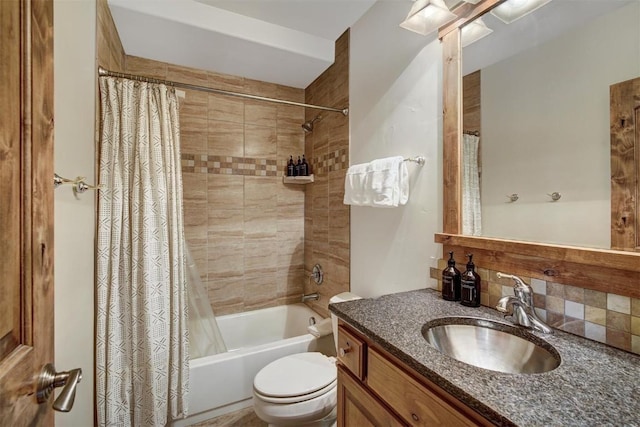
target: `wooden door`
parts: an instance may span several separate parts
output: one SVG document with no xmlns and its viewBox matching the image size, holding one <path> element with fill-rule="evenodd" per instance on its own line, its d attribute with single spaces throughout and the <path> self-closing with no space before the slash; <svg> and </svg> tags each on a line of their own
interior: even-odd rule
<svg viewBox="0 0 640 427">
<path fill-rule="evenodd" d="M 10 426 L 39 425 L 53 425 L 53 417 L 50 403 L 38 404 L 36 398 L 37 378 L 44 364 L 53 362 L 53 99 L 53 0 L 0 0 L 0 424 Z"/>
<path fill-rule="evenodd" d="M 611 170 L 611 249 L 636 251 L 640 251 L 640 152 L 640 77 L 610 86 Z"/>
</svg>

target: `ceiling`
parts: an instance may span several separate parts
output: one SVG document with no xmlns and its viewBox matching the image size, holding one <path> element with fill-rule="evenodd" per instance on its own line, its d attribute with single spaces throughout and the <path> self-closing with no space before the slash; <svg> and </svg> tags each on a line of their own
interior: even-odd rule
<svg viewBox="0 0 640 427">
<path fill-rule="evenodd" d="M 203 69 L 304 89 L 334 62 L 334 41 L 374 4 L 376 0 L 107 0 L 126 54 L 194 68 Z M 408 3 L 408 0 L 393 0 Z"/>
</svg>

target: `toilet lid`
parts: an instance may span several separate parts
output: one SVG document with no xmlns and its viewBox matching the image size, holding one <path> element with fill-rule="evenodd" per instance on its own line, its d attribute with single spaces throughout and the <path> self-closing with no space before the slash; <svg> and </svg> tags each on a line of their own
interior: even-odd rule
<svg viewBox="0 0 640 427">
<path fill-rule="evenodd" d="M 336 380 L 337 372 L 335 361 L 318 352 L 309 352 L 286 356 L 268 364 L 254 377 L 254 389 L 263 396 L 281 398 L 298 396 L 312 393 L 326 387 Z"/>
</svg>

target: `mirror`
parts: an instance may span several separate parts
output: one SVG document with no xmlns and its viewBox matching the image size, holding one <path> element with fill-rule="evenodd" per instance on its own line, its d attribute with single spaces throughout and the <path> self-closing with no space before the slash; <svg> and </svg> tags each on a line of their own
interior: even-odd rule
<svg viewBox="0 0 640 427">
<path fill-rule="evenodd" d="M 489 13 L 481 18 L 494 32 L 463 49 L 464 102 L 463 127 L 466 131 L 479 131 L 479 176 L 481 228 L 476 235 L 516 240 L 598 248 L 611 248 L 610 85 L 640 77 L 640 2 L 623 0 L 570 2 L 554 0 L 529 15 L 507 25 Z M 474 203 L 463 192 L 462 207 L 466 211 Z"/>
</svg>

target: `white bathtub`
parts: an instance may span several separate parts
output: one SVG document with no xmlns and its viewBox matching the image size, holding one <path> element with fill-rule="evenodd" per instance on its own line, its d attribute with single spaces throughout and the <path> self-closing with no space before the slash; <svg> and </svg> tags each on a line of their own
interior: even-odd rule
<svg viewBox="0 0 640 427">
<path fill-rule="evenodd" d="M 229 352 L 191 360 L 190 365 L 189 415 L 187 419 L 174 421 L 172 425 L 176 427 L 186 426 L 247 407 L 251 406 L 252 389 L 253 379 L 260 369 L 273 361 L 286 355 L 309 351 L 320 351 L 326 354 L 335 354 L 334 343 L 331 335 L 317 339 L 307 332 L 309 317 L 313 316 L 319 322 L 323 318 L 303 304 L 293 304 L 216 317 Z"/>
</svg>

